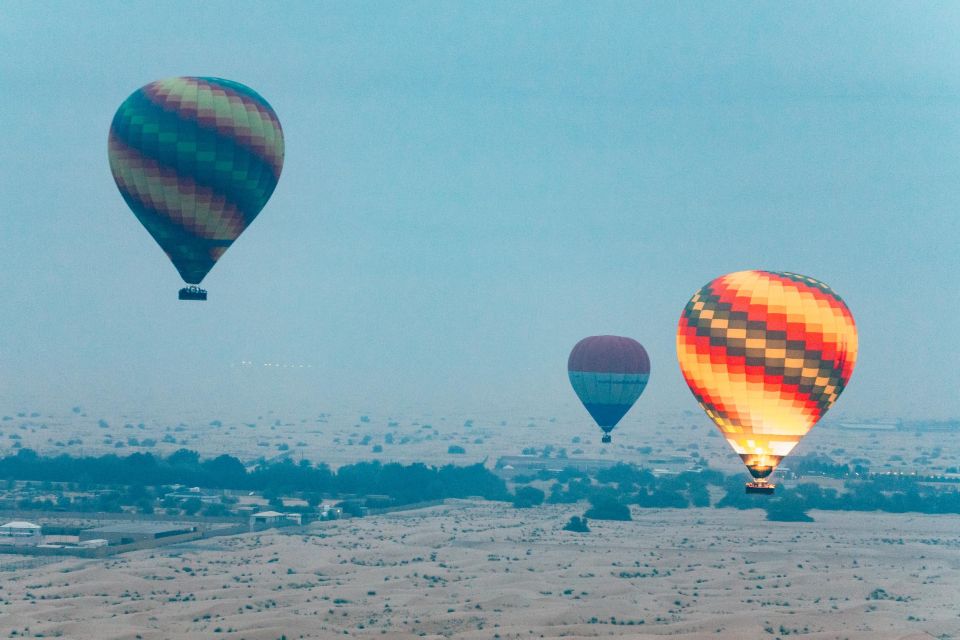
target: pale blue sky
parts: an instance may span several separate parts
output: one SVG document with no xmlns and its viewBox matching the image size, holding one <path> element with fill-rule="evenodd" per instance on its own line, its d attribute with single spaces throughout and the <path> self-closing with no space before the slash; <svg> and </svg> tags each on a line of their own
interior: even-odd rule
<svg viewBox="0 0 960 640">
<path fill-rule="evenodd" d="M 653 373 L 642 403 L 645 411 L 697 409 L 676 368 L 675 324 L 688 297 L 713 276 L 746 268 L 796 271 L 826 281 L 848 301 L 861 331 L 860 361 L 836 413 L 941 417 L 960 414 L 958 254 L 960 167 L 960 3 L 503 2 L 417 3 L 44 3 L 0 3 L 0 86 L 3 90 L 0 215 L 0 411 L 39 407 L 59 409 L 105 397 L 120 410 L 149 410 L 183 403 L 217 410 L 234 402 L 317 411 L 348 407 L 394 410 L 551 412 L 577 407 L 564 372 L 568 349 L 585 334 L 612 333 L 636 337 L 651 353 Z M 179 276 L 118 196 L 106 161 L 106 135 L 114 110 L 132 91 L 151 80 L 176 75 L 216 75 L 249 84 L 274 105 L 285 131 L 288 156 L 278 188 L 259 218 L 204 281 L 211 300 L 193 304 L 176 301 Z M 310 369 L 255 371 L 234 365 L 244 360 L 313 365 Z"/>
</svg>

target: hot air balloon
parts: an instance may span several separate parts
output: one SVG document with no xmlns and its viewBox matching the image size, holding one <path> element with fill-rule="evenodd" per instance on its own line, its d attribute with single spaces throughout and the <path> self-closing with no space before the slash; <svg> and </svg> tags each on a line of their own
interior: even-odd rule
<svg viewBox="0 0 960 640">
<path fill-rule="evenodd" d="M 611 443 L 610 432 L 629 410 L 642 393 L 648 381 L 650 372 L 650 362 L 646 351 L 640 343 L 628 337 L 603 335 L 584 338 L 575 345 L 568 359 L 568 375 L 574 390 L 587 410 L 604 432 L 602 443 Z"/>
<path fill-rule="evenodd" d="M 283 133 L 275 111 L 259 94 L 242 84 L 225 79 L 205 77 L 177 77 L 150 83 L 136 91 L 120 106 L 113 119 L 108 138 L 109 165 L 118 188 L 134 214 L 169 257 L 185 282 L 195 286 L 180 289 L 180 299 L 206 299 L 206 291 L 196 288 L 217 261 L 260 212 L 275 189 L 282 168 L 284 153 Z"/>
<path fill-rule="evenodd" d="M 681 316 L 677 334 L 677 353 L 682 374 L 698 402 L 745 464 L 755 481 L 746 484 L 747 493 L 772 493 L 775 487 L 766 480 L 782 460 L 835 402 L 850 379 L 856 360 L 858 343 L 856 327 L 849 308 L 829 286 L 810 277 L 785 272 L 741 271 L 716 278 L 697 292 L 687 304 Z"/>
</svg>

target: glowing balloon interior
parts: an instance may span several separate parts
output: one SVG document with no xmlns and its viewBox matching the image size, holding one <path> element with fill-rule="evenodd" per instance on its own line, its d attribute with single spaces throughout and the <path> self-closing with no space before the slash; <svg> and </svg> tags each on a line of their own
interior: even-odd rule
<svg viewBox="0 0 960 640">
<path fill-rule="evenodd" d="M 857 332 L 853 318 L 845 303 L 826 284 L 800 274 L 759 271 L 744 271 L 721 276 L 700 289 L 690 300 L 682 313 L 677 334 L 677 353 L 681 371 L 694 396 L 744 462 L 753 477 L 762 482 L 836 401 L 852 376 L 857 354 Z"/>
<path fill-rule="evenodd" d="M 152 82 L 133 93 L 119 108 L 111 125 L 108 142 L 109 163 L 118 188 L 135 215 L 169 257 L 185 282 L 198 285 L 227 249 L 259 214 L 277 185 L 283 164 L 284 142 L 278 118 L 268 103 L 257 93 L 242 84 L 218 78 L 180 77 Z"/>
</svg>

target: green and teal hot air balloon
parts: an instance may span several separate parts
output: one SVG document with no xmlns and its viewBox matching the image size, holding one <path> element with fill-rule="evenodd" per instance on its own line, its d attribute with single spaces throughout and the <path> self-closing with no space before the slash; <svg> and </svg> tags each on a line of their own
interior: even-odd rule
<svg viewBox="0 0 960 640">
<path fill-rule="evenodd" d="M 602 443 L 611 443 L 610 433 L 642 394 L 648 382 L 651 370 L 649 357 L 644 347 L 637 341 L 628 337 L 603 335 L 586 337 L 575 345 L 568 358 L 568 376 L 575 392 L 603 432 Z"/>
<path fill-rule="evenodd" d="M 245 85 L 224 79 L 205 77 L 178 77 L 150 83 L 133 93 L 119 108 L 110 127 L 108 144 L 109 162 L 117 186 L 132 211 L 170 259 L 186 283 L 198 285 L 222 255 L 257 216 L 277 186 L 284 159 L 283 133 L 276 113 L 260 95 Z M 181 289 L 180 299 L 206 299 L 206 292 L 194 286 Z"/>
</svg>

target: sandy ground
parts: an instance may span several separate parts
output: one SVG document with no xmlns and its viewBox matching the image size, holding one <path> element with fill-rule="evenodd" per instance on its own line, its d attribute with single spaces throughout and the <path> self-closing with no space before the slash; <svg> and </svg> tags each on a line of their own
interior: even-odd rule
<svg viewBox="0 0 960 640">
<path fill-rule="evenodd" d="M 564 533 L 560 527 L 583 506 L 552 506 L 520 511 L 498 503 L 458 501 L 429 509 L 315 525 L 301 532 L 281 531 L 214 539 L 95 561 L 69 559 L 0 573 L 0 636 L 84 638 L 211 638 L 252 639 L 357 637 L 556 638 L 632 637 L 727 638 L 909 639 L 960 638 L 960 517 L 812 512 L 816 523 L 767 523 L 762 512 L 709 509 L 634 511 L 635 522 L 593 522 L 591 534 Z"/>
</svg>

